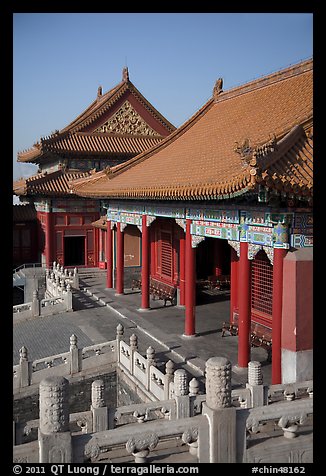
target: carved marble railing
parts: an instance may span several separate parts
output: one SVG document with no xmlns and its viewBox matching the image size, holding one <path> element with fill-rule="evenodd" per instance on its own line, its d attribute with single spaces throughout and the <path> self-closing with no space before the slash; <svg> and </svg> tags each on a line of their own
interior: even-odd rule
<svg viewBox="0 0 326 476">
<path fill-rule="evenodd" d="M 53 264 L 52 269 L 46 271 L 47 287 L 49 286 L 49 291 L 51 287 L 55 293 L 54 285 L 61 286 L 70 284 L 71 287 L 75 289 L 79 289 L 79 279 L 78 270 L 76 267 L 72 270 L 69 270 L 54 261 Z"/>
<path fill-rule="evenodd" d="M 170 439 L 172 447 L 176 446 L 176 440 L 180 440 L 185 443 L 198 439 L 198 427 L 205 424 L 205 418 L 201 416 L 171 421 L 166 420 L 150 422 L 145 423 L 140 430 L 139 424 L 96 433 L 89 439 L 88 435 L 83 435 L 75 437 L 75 454 L 79 456 L 79 463 L 88 460 L 92 462 L 97 462 L 108 458 L 111 452 L 118 450 L 125 450 L 125 456 L 130 455 L 132 460 L 136 463 L 145 463 L 150 454 L 150 452 L 158 447 L 163 440 L 166 443 Z"/>
<path fill-rule="evenodd" d="M 38 296 L 38 292 L 36 289 L 33 293 L 33 301 L 19 305 L 13 306 L 13 315 L 14 323 L 27 319 L 35 317 L 51 315 L 72 310 L 72 294 L 69 284 L 67 287 L 61 290 L 61 294 L 55 296 L 46 292 L 46 298 L 40 300 Z"/>
<path fill-rule="evenodd" d="M 70 350 L 67 352 L 35 360 L 33 362 L 28 360 L 28 351 L 24 345 L 20 350 L 20 364 L 13 366 L 13 386 L 14 392 L 22 388 L 38 383 L 43 379 L 49 376 L 67 376 L 76 374 L 84 371 L 95 370 L 116 362 L 116 340 L 85 347 L 79 350 L 77 343 L 77 337 L 73 334 L 70 338 Z"/>
<path fill-rule="evenodd" d="M 248 416 L 246 422 L 246 428 L 251 434 L 255 434 L 259 432 L 264 433 L 268 427 L 268 423 L 273 425 L 274 429 L 278 428 L 283 431 L 284 437 L 289 438 L 294 438 L 300 426 L 303 426 L 313 415 L 313 398 L 308 398 L 306 399 L 300 399 L 295 402 L 291 401 L 274 403 L 273 405 L 268 405 L 260 407 L 252 408 L 248 410 Z"/>
<path fill-rule="evenodd" d="M 92 382 L 91 411 L 69 415 L 68 380 L 61 376 L 48 376 L 40 382 L 40 421 L 35 420 L 27 423 L 25 430 L 38 428 L 39 454 L 33 457 L 35 462 L 63 463 L 68 462 L 82 463 L 86 461 L 97 462 L 111 459 L 119 451 L 121 457 L 131 455 L 135 463 L 145 463 L 152 450 L 159 451 L 164 443 L 166 449 L 187 443 L 190 455 L 198 462 L 259 462 L 261 458 L 268 462 L 279 462 L 277 458 L 281 455 L 281 462 L 312 462 L 313 393 L 306 392 L 306 398 L 289 398 L 290 394 L 285 392 L 285 400 L 267 404 L 268 387 L 262 383 L 260 363 L 250 361 L 247 387 L 232 392 L 231 363 L 224 357 L 212 357 L 206 363 L 206 395 L 198 394 L 198 382 L 193 378 L 189 383 L 185 369 L 178 369 L 173 373 L 172 398 L 125 406 L 114 410 L 107 408 L 105 402 L 104 383 L 101 379 Z M 137 355 L 137 341 L 133 335 L 130 339 L 130 346 L 121 341 L 122 333 L 118 331 L 117 340 L 132 370 L 131 355 Z M 111 355 L 117 353 L 117 349 L 109 343 L 98 350 L 94 345 L 86 349 L 86 354 L 108 348 Z M 297 384 L 296 389 L 298 395 L 307 389 L 311 382 Z M 25 451 L 17 446 L 17 441 L 14 450 L 14 458 L 21 458 Z M 27 361 L 27 349 L 21 349 L 21 363 Z M 75 337 L 70 343 L 70 351 L 78 350 Z M 155 366 L 148 357 L 146 364 L 152 373 Z M 282 386 L 273 386 L 272 391 L 280 390 Z M 161 374 L 154 373 L 156 379 Z"/>
</svg>

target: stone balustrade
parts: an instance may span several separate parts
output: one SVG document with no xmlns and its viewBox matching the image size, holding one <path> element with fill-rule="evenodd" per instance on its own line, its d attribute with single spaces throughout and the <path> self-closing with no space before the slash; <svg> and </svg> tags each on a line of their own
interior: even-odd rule
<svg viewBox="0 0 326 476">
<path fill-rule="evenodd" d="M 82 374 L 88 371 L 102 368 L 116 363 L 116 341 L 111 341 L 89 346 L 79 349 L 76 335 L 70 336 L 70 348 L 69 352 L 38 359 L 32 362 L 28 360 L 28 350 L 23 346 L 20 350 L 20 364 L 13 366 L 13 387 L 14 393 L 19 392 L 22 388 L 39 383 L 40 381 L 48 376 L 71 376 L 77 374 Z"/>
<path fill-rule="evenodd" d="M 187 411 L 186 399 L 196 399 L 200 396 L 194 392 L 195 382 L 190 386 L 193 391 L 190 395 L 185 372 L 174 371 L 174 398 L 164 401 L 130 405 L 116 409 L 113 422 L 110 426 L 109 410 L 106 406 L 104 395 L 104 385 L 102 380 L 93 380 L 90 411 L 69 415 L 68 403 L 69 383 L 64 377 L 48 377 L 40 382 L 40 419 L 27 422 L 24 429 L 25 434 L 38 428 L 38 453 L 34 442 L 21 443 L 19 435 L 15 434 L 14 462 L 25 462 L 36 463 L 40 462 L 59 463 L 71 462 L 78 463 L 107 461 L 115 451 L 125 449 L 125 459 L 129 455 L 135 463 L 146 463 L 154 450 L 159 451 L 162 443 L 166 447 L 178 445 L 187 445 L 189 453 L 195 462 L 244 462 L 263 461 L 267 457 L 266 462 L 279 462 L 278 455 L 288 455 L 286 462 L 312 462 L 312 435 L 308 428 L 312 424 L 313 402 L 311 395 L 296 402 L 291 400 L 245 409 L 241 405 L 233 408 L 231 394 L 230 365 L 226 359 L 217 357 L 208 360 L 206 367 L 206 374 L 209 381 L 208 390 L 202 413 L 194 416 Z M 21 355 L 22 360 L 26 359 L 26 350 Z M 181 400 L 183 404 L 178 413 L 178 404 Z M 128 420 L 124 425 L 122 421 L 125 416 Z M 299 430 L 308 422 L 309 426 Z M 252 440 L 257 434 L 261 438 Z"/>
<path fill-rule="evenodd" d="M 37 317 L 58 314 L 58 313 L 72 311 L 72 293 L 69 283 L 66 288 L 61 291 L 60 295 L 52 295 L 46 291 L 45 295 L 45 299 L 39 299 L 37 290 L 33 291 L 33 301 L 19 305 L 13 306 L 13 323 L 21 322 L 23 320 L 29 319 Z"/>
<path fill-rule="evenodd" d="M 272 446 L 268 447 L 268 463 L 274 455 L 281 454 L 289 462 L 300 462 L 303 454 L 306 462 L 312 459 L 312 440 L 313 388 L 312 381 L 280 385 L 264 385 L 260 362 L 250 362 L 248 368 L 248 381 L 246 388 L 232 389 L 231 372 L 231 363 L 223 357 L 212 357 L 206 363 L 206 394 L 200 394 L 198 381 L 194 378 L 189 380 L 187 372 L 181 368 L 176 369 L 170 360 L 165 365 L 165 373 L 156 367 L 155 349 L 148 347 L 145 357 L 139 353 L 137 336 L 133 334 L 127 344 L 123 339 L 124 331 L 123 326 L 118 324 L 116 340 L 79 349 L 76 335 L 70 336 L 70 350 L 65 353 L 29 362 L 27 347 L 20 348 L 20 362 L 14 369 L 14 387 L 16 391 L 35 383 L 40 384 L 40 420 L 27 423 L 25 432 L 38 426 L 38 454 L 31 442 L 19 445 L 19 436 L 15 439 L 14 454 L 15 461 L 60 463 L 72 461 L 72 447 L 74 447 L 74 462 L 96 462 L 110 458 L 110 453 L 125 447 L 125 456 L 131 458 L 136 463 L 145 463 L 151 456 L 151 450 L 159 451 L 162 441 L 166 445 L 184 444 L 188 446 L 189 454 L 199 462 L 244 462 L 264 460 L 269 439 L 273 440 Z M 67 404 L 69 384 L 65 377 L 79 374 L 85 369 L 99 372 L 113 363 L 130 385 L 136 385 L 145 398 L 145 402 L 111 409 L 106 406 L 103 380 L 93 380 L 90 407 L 90 411 L 69 415 Z"/>
</svg>

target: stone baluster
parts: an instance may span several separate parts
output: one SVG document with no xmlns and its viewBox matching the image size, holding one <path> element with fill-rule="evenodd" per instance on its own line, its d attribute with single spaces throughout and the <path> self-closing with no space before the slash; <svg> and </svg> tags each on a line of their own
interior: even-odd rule
<svg viewBox="0 0 326 476">
<path fill-rule="evenodd" d="M 73 274 L 73 286 L 75 289 L 79 289 L 79 277 L 77 268 L 75 266 Z"/>
<path fill-rule="evenodd" d="M 105 406 L 105 401 L 104 396 L 105 388 L 103 380 L 99 379 L 92 382 L 91 397 L 91 409 L 93 420 L 93 432 L 104 431 L 108 429 L 108 409 L 106 405 Z"/>
<path fill-rule="evenodd" d="M 257 361 L 250 361 L 248 364 L 248 382 L 246 386 L 250 391 L 251 397 L 251 401 L 249 405 L 246 406 L 256 407 L 261 406 L 267 404 L 267 387 L 263 385 L 263 378 L 261 366 L 261 362 Z"/>
<path fill-rule="evenodd" d="M 230 361 L 222 357 L 212 357 L 206 361 L 206 401 L 203 405 L 203 415 L 205 415 L 209 423 L 208 430 L 199 429 L 199 462 L 224 463 L 229 463 L 236 462 L 236 409 L 231 407 L 231 365 Z"/>
<path fill-rule="evenodd" d="M 126 446 L 127 451 L 133 455 L 135 459 L 135 463 L 146 463 L 146 461 L 150 451 L 154 449 L 157 445 L 159 441 L 158 436 L 154 433 L 143 433 L 134 436 L 127 441 Z"/>
<path fill-rule="evenodd" d="M 117 362 L 120 362 L 120 341 L 122 340 L 124 333 L 124 328 L 122 324 L 120 322 L 117 326 L 116 331 L 116 346 L 117 358 Z"/>
<path fill-rule="evenodd" d="M 81 349 L 78 348 L 77 340 L 77 336 L 73 333 L 70 338 L 70 374 L 72 375 L 81 371 L 81 370 L 82 364 L 81 366 L 82 360 Z"/>
<path fill-rule="evenodd" d="M 193 378 L 189 383 L 189 387 L 190 407 L 190 416 L 194 416 L 196 414 L 195 403 L 196 396 L 198 395 L 199 391 L 199 383 L 197 379 L 195 378 Z"/>
<path fill-rule="evenodd" d="M 183 369 L 177 369 L 174 373 L 174 397 L 176 404 L 176 419 L 185 418 L 190 417 L 190 399 L 188 393 L 188 385 L 187 372 Z"/>
<path fill-rule="evenodd" d="M 129 341 L 130 343 L 130 369 L 132 376 L 134 373 L 134 360 L 135 360 L 134 356 L 138 349 L 138 339 L 136 335 L 134 334 L 133 333 L 130 337 Z"/>
<path fill-rule="evenodd" d="M 70 284 L 68 283 L 66 288 L 66 292 L 64 297 L 66 306 L 66 310 L 69 311 L 73 310 L 72 301 L 72 293 Z"/>
<path fill-rule="evenodd" d="M 38 317 L 40 314 L 40 304 L 38 292 L 39 291 L 35 290 L 33 291 L 32 308 L 32 316 L 34 317 Z"/>
<path fill-rule="evenodd" d="M 26 347 L 24 346 L 23 345 L 19 351 L 20 358 L 19 363 L 20 387 L 25 387 L 29 386 L 31 382 L 32 370 L 32 362 L 29 362 L 28 357 L 28 351 Z"/>
<path fill-rule="evenodd" d="M 56 269 L 56 261 L 53 261 L 53 271 L 57 270 Z"/>
<path fill-rule="evenodd" d="M 149 346 L 146 351 L 147 365 L 147 369 L 146 367 L 147 373 L 147 390 L 149 390 L 150 386 L 150 381 L 151 375 L 150 368 L 152 365 L 155 366 L 155 349 L 151 346 Z"/>
<path fill-rule="evenodd" d="M 164 388 L 164 397 L 167 401 L 170 397 L 170 385 L 172 381 L 173 383 L 174 377 L 174 363 L 170 360 L 166 363 L 165 368 Z"/>
<path fill-rule="evenodd" d="M 39 444 L 39 463 L 72 463 L 72 452 L 71 435 L 69 429 L 69 384 L 68 380 L 62 377 L 48 377 L 40 382 L 39 390 L 40 398 L 40 420 L 38 436 Z"/>
</svg>

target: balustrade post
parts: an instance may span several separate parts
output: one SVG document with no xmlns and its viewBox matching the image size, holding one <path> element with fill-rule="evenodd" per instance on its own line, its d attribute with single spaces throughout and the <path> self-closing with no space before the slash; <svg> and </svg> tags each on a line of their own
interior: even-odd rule
<svg viewBox="0 0 326 476">
<path fill-rule="evenodd" d="M 77 268 L 75 266 L 73 276 L 73 287 L 78 290 L 79 290 L 79 277 Z"/>
<path fill-rule="evenodd" d="M 19 371 L 20 379 L 19 384 L 20 388 L 29 386 L 31 384 L 32 370 L 32 362 L 29 362 L 28 357 L 28 351 L 26 347 L 22 345 L 22 347 L 19 351 L 20 356 L 19 367 Z"/>
<path fill-rule="evenodd" d="M 222 463 L 232 463 L 236 462 L 236 413 L 235 408 L 231 408 L 231 363 L 226 358 L 220 357 L 212 357 L 206 361 L 206 403 L 203 403 L 203 415 L 205 415 L 208 421 L 208 431 L 201 429 L 202 435 L 199 435 L 199 462 Z"/>
<path fill-rule="evenodd" d="M 73 310 L 72 301 L 72 293 L 70 284 L 68 283 L 66 288 L 66 292 L 64 296 L 66 310 L 69 311 Z"/>
<path fill-rule="evenodd" d="M 37 317 L 40 316 L 40 303 L 37 289 L 33 291 L 32 308 L 32 315 L 33 317 Z"/>
<path fill-rule="evenodd" d="M 167 400 L 170 398 L 170 385 L 172 381 L 173 383 L 174 377 L 174 363 L 170 360 L 166 363 L 165 367 L 165 371 L 166 371 L 164 378 L 164 399 Z"/>
<path fill-rule="evenodd" d="M 134 355 L 135 353 L 138 349 L 138 339 L 136 335 L 134 334 L 133 333 L 130 337 L 130 369 L 132 376 L 134 373 Z"/>
<path fill-rule="evenodd" d="M 40 396 L 40 424 L 38 433 L 39 449 L 39 463 L 72 463 L 72 448 L 71 435 L 69 429 L 69 381 L 63 377 L 48 377 L 40 382 L 39 390 Z"/>
<path fill-rule="evenodd" d="M 150 345 L 147 349 L 146 353 L 147 363 L 147 384 L 146 389 L 149 390 L 150 386 L 150 382 L 151 376 L 150 369 L 151 365 L 155 366 L 155 349 L 151 346 Z"/>
<path fill-rule="evenodd" d="M 124 328 L 122 324 L 120 322 L 117 326 L 116 331 L 116 346 L 117 358 L 117 362 L 120 362 L 120 342 L 123 337 L 124 332 Z"/>
<path fill-rule="evenodd" d="M 189 383 L 189 387 L 190 407 L 190 416 L 194 416 L 195 414 L 195 399 L 199 392 L 199 383 L 197 379 L 195 378 L 193 378 Z"/>
<path fill-rule="evenodd" d="M 248 364 L 248 382 L 246 386 L 250 391 L 251 398 L 250 407 L 257 407 L 262 406 L 267 404 L 267 387 L 263 385 L 263 378 L 261 366 L 261 363 L 257 361 L 250 361 Z"/>
<path fill-rule="evenodd" d="M 190 398 L 188 394 L 188 385 L 187 372 L 183 369 L 177 369 L 174 373 L 174 396 L 176 404 L 176 419 L 187 418 L 190 416 Z"/>
<path fill-rule="evenodd" d="M 70 338 L 70 374 L 72 375 L 81 371 L 81 366 L 82 368 L 81 361 L 81 349 L 78 348 L 77 340 L 77 336 L 73 333 Z"/>
<path fill-rule="evenodd" d="M 108 421 L 108 409 L 105 404 L 104 393 L 105 389 L 103 380 L 99 379 L 92 382 L 91 399 L 92 403 L 91 404 L 91 409 L 93 421 L 93 432 L 105 431 L 109 428 Z"/>
</svg>

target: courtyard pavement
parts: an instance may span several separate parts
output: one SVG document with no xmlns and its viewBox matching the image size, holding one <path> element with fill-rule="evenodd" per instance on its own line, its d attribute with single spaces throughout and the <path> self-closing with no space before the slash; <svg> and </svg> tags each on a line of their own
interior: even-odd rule
<svg viewBox="0 0 326 476">
<path fill-rule="evenodd" d="M 123 295 L 116 296 L 114 290 L 106 288 L 106 272 L 95 269 L 80 270 L 80 291 L 73 291 L 73 301 L 74 311 L 46 317 L 33 319 L 15 324 L 13 328 L 13 364 L 19 363 L 19 350 L 24 344 L 27 348 L 30 361 L 36 359 L 69 351 L 69 338 L 74 332 L 78 339 L 78 346 L 82 347 L 115 339 L 117 326 L 120 322 L 125 328 L 125 339 L 129 339 L 130 335 L 134 333 L 138 336 L 139 351 L 144 355 L 149 345 L 155 348 L 158 367 L 162 366 L 170 359 L 174 362 L 176 368 L 184 367 L 189 373 L 190 377 L 195 376 L 203 383 L 205 360 L 214 356 L 225 356 L 231 361 L 233 368 L 232 380 L 233 386 L 244 385 L 247 380 L 247 372 L 236 369 L 238 337 L 234 336 L 221 336 L 222 323 L 229 320 L 230 305 L 228 292 L 222 293 L 218 296 L 206 296 L 206 303 L 198 303 L 196 310 L 196 337 L 191 338 L 183 336 L 184 328 L 184 308 L 167 304 L 165 308 L 163 301 L 151 299 L 149 311 L 140 310 L 141 298 L 140 291 L 127 289 Z M 251 360 L 262 361 L 264 383 L 271 384 L 271 364 L 267 362 L 267 352 L 261 348 L 251 348 Z"/>
</svg>

